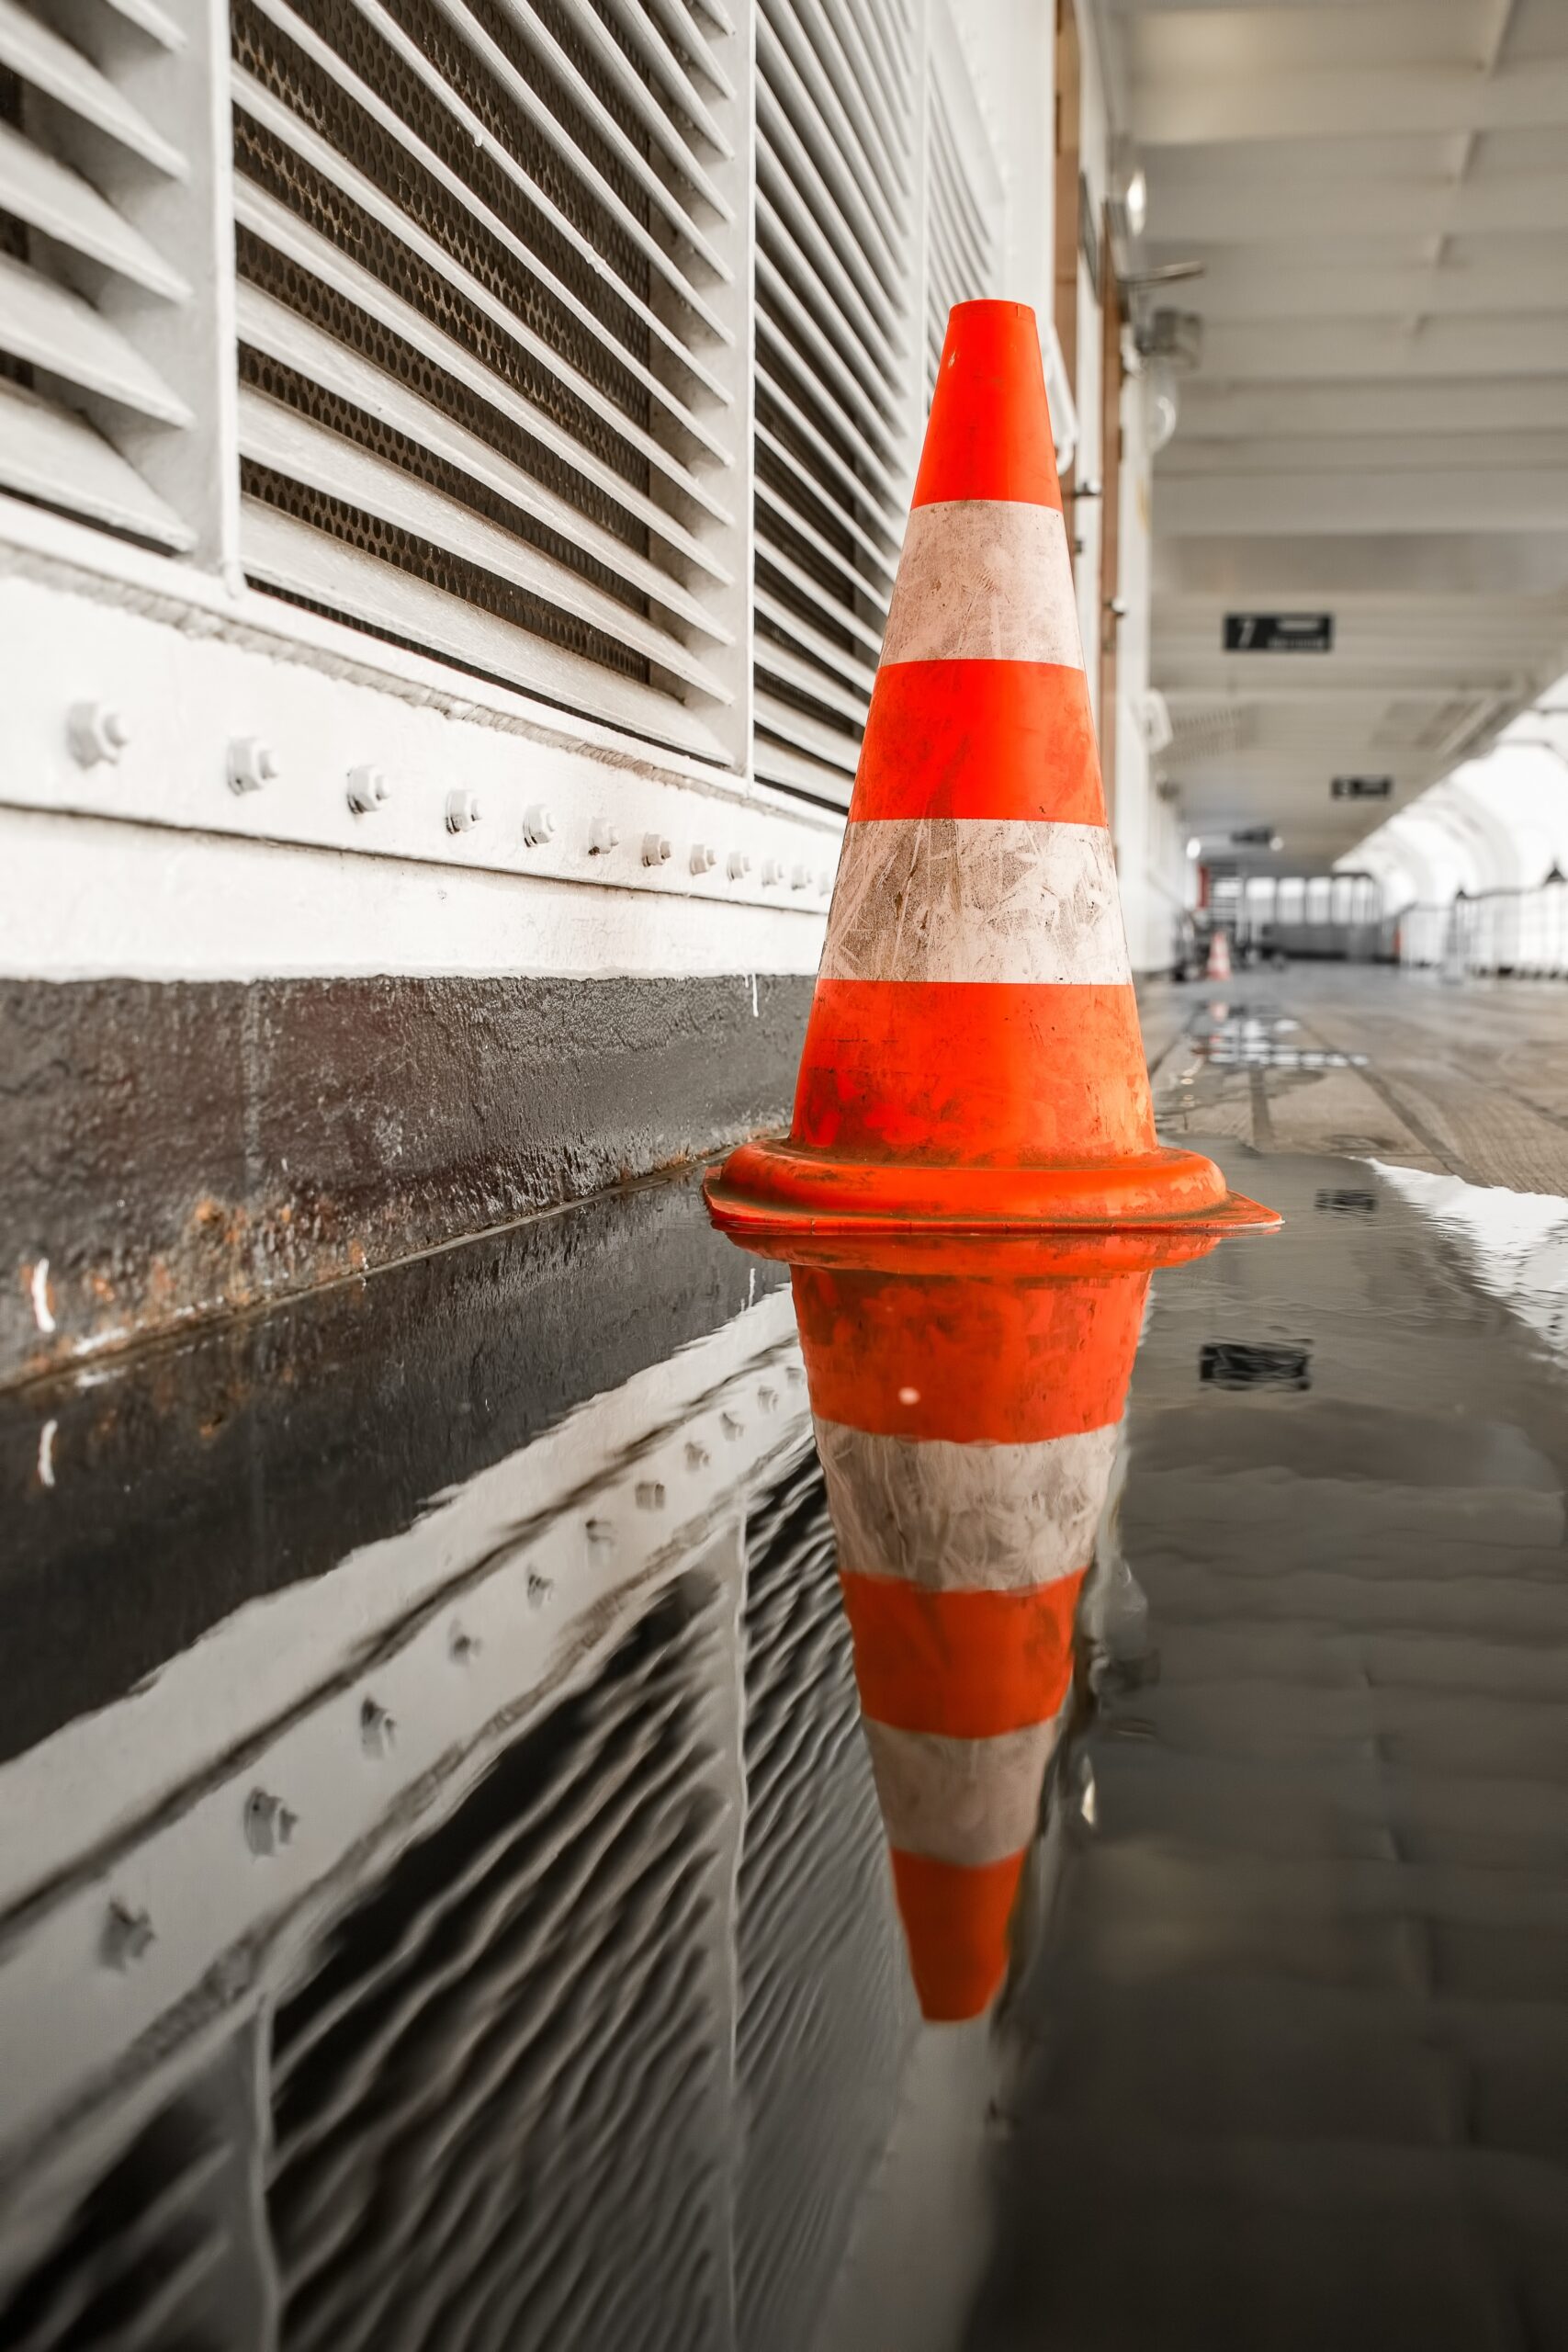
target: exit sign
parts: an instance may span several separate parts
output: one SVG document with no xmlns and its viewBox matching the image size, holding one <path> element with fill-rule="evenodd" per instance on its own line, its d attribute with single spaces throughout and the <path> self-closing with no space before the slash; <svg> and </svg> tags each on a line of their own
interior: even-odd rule
<svg viewBox="0 0 1568 2352">
<path fill-rule="evenodd" d="M 1337 799 L 1383 799 L 1392 796 L 1393 777 L 1388 775 L 1375 776 L 1345 775 L 1333 777 L 1331 787 L 1332 797 Z"/>
<path fill-rule="evenodd" d="M 1328 653 L 1334 645 L 1334 616 L 1329 614 L 1226 614 L 1224 619 L 1223 650 L 1228 652 Z"/>
</svg>

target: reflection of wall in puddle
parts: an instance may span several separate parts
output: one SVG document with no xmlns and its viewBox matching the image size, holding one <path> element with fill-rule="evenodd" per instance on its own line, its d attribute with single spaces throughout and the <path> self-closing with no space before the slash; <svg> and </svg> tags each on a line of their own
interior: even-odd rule
<svg viewBox="0 0 1568 2352">
<path fill-rule="evenodd" d="M 668 2311 L 671 2344 L 729 2343 L 733 2296 L 776 2312 L 781 2271 L 805 2323 L 833 2272 L 861 2181 L 885 2135 L 907 2039 L 892 1917 L 816 1473 L 802 1464 L 805 1414 L 785 1299 L 776 1295 L 484 1471 L 412 1528 L 230 1619 L 139 1691 L 47 1740 L 6 1769 L 13 1929 L 0 1962 L 8 2225 L 2 2260 L 14 2287 L 93 2183 L 94 2205 L 20 2291 L 40 2348 L 69 2341 L 68 2305 L 101 2293 L 163 2343 L 197 2324 L 226 2345 L 439 2341 L 456 2295 L 481 2341 L 614 2344 L 620 2312 Z"/>
</svg>

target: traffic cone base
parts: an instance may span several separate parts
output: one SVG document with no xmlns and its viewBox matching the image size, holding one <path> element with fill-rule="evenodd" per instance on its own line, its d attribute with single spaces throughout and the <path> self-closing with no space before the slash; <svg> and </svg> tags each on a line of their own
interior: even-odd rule
<svg viewBox="0 0 1568 2352">
<path fill-rule="evenodd" d="M 1219 1234 L 1278 1225 L 1275 1215 L 1230 1193 L 1213 1162 L 1157 1145 L 1101 783 L 1034 314 L 1021 304 L 980 300 L 952 311 L 871 701 L 787 1141 L 745 1145 L 705 1188 L 717 1221 L 739 1233 L 1182 1231 Z"/>
<path fill-rule="evenodd" d="M 1115 1232 L 1134 1224 L 1151 1234 L 1218 1236 L 1247 1230 L 1274 1230 L 1281 1222 L 1279 1214 L 1228 1190 L 1216 1166 L 1202 1156 L 1175 1148 L 1158 1148 L 1114 1160 L 1074 1166 L 986 1167 L 848 1160 L 789 1139 L 766 1139 L 740 1147 L 705 1184 L 706 1198 L 719 1226 L 740 1234 L 894 1234 L 943 1228 L 953 1234 Z"/>
</svg>

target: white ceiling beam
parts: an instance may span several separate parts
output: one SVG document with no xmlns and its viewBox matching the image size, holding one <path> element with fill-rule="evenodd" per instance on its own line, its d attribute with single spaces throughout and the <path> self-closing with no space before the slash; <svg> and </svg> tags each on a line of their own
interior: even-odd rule
<svg viewBox="0 0 1568 2352">
<path fill-rule="evenodd" d="M 1281 172 L 1265 150 L 1257 150 L 1260 169 L 1256 187 L 1226 174 L 1190 181 L 1164 176 L 1156 161 L 1149 166 L 1149 220 L 1163 246 L 1276 243 L 1302 237 L 1355 236 L 1370 230 L 1381 236 L 1506 234 L 1568 229 L 1568 167 L 1562 172 L 1525 172 L 1467 181 L 1457 189 L 1448 178 L 1379 176 L 1376 152 L 1369 148 L 1367 174 L 1318 178 Z"/>
<path fill-rule="evenodd" d="M 1204 57 L 1195 56 L 1183 66 L 1171 60 L 1155 78 L 1134 78 L 1130 94 L 1133 136 L 1145 147 L 1358 136 L 1377 137 L 1568 126 L 1568 60 L 1537 60 L 1487 75 L 1473 65 L 1419 63 L 1324 69 L 1268 68 L 1248 48 L 1245 70 L 1215 71 Z"/>
<path fill-rule="evenodd" d="M 1317 610 L 1321 599 L 1378 604 L 1392 598 L 1410 598 L 1422 611 L 1457 596 L 1475 598 L 1479 621 L 1506 599 L 1525 623 L 1531 609 L 1562 614 L 1568 623 L 1568 535 L 1531 532 L 1459 533 L 1428 536 L 1369 532 L 1335 537 L 1301 534 L 1263 540 L 1233 534 L 1167 538 L 1156 524 L 1154 549 L 1156 614 L 1172 596 L 1222 598 L 1230 609 L 1280 610 L 1282 600 Z"/>
<path fill-rule="evenodd" d="M 1379 322 L 1334 319 L 1313 323 L 1286 322 L 1220 322 L 1208 329 L 1201 362 L 1209 377 L 1255 382 L 1308 381 L 1339 378 L 1480 379 L 1510 376 L 1568 376 L 1568 316 L 1532 318 L 1506 316 L 1479 327 L 1463 319 L 1433 319 L 1414 334 Z"/>
<path fill-rule="evenodd" d="M 1280 437 L 1450 433 L 1498 439 L 1518 433 L 1568 428 L 1568 379 L 1565 375 L 1495 381 L 1483 379 L 1408 383 L 1351 381 L 1299 385 L 1212 384 L 1200 376 L 1181 382 L 1178 435 L 1168 453 L 1172 461 L 1199 440 L 1209 438 Z M 1494 462 L 1500 450 L 1477 451 L 1485 462 Z"/>
<path fill-rule="evenodd" d="M 1341 535 L 1369 531 L 1430 534 L 1469 529 L 1568 532 L 1568 468 L 1474 472 L 1450 469 L 1376 472 L 1245 474 L 1160 479 L 1155 495 L 1156 528 L 1162 537 L 1205 536 Z"/>
<path fill-rule="evenodd" d="M 1404 266 L 1314 266 L 1292 261 L 1288 252 L 1224 255 L 1209 262 L 1204 277 L 1180 288 L 1179 303 L 1213 323 L 1272 320 L 1401 318 L 1417 306 L 1428 316 L 1477 318 L 1568 313 L 1568 244 L 1549 254 L 1524 254 L 1473 263 L 1410 264 Z M 1150 258 L 1156 263 L 1168 254 L 1162 246 Z"/>
<path fill-rule="evenodd" d="M 1568 424 L 1554 431 L 1514 432 L 1483 443 L 1474 435 L 1386 434 L 1380 435 L 1326 435 L 1315 437 L 1279 434 L 1244 437 L 1198 437 L 1180 435 L 1159 457 L 1156 479 L 1159 486 L 1179 480 L 1395 472 L 1411 469 L 1475 472 L 1486 476 L 1543 469 L 1568 471 Z"/>
</svg>

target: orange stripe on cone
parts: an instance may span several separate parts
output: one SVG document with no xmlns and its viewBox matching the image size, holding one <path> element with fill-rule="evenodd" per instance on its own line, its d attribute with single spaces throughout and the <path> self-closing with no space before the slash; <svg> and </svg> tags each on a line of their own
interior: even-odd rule
<svg viewBox="0 0 1568 2352">
<path fill-rule="evenodd" d="M 924 817 L 1044 820 L 1104 825 L 1105 814 L 1087 681 L 1083 671 L 1036 662 L 973 660 L 897 663 L 878 673 L 855 789 L 854 822 Z"/>
<path fill-rule="evenodd" d="M 1120 1419 L 1135 1354 L 1148 1277 L 1142 1274 L 1072 1283 L 1028 1284 L 922 1278 L 798 1266 L 792 1271 L 795 1301 L 815 1416 L 868 1432 L 999 1444 L 1028 1443 L 1110 1426 Z"/>
<path fill-rule="evenodd" d="M 803 1147 L 851 1159 L 1046 1166 L 1075 1152 L 1096 1159 L 1152 1153 L 1156 1145 L 1134 995 L 1128 987 L 822 979 L 815 994 L 796 1095 L 794 1136 Z"/>
<path fill-rule="evenodd" d="M 964 1867 L 893 1849 L 891 1854 L 892 1874 L 921 2015 L 932 2022 L 961 2022 L 982 2015 L 996 1996 L 1006 1972 L 1010 1918 L 1026 1855 L 1021 1850 L 990 1865 Z"/>
<path fill-rule="evenodd" d="M 1009 500 L 1060 507 L 1062 503 L 1045 392 L 1037 320 L 1029 305 L 987 300 L 958 305 L 951 314 L 912 502 L 915 506 L 957 500 Z"/>
<path fill-rule="evenodd" d="M 743 1147 L 705 1186 L 715 1216 L 736 1231 L 1111 1229 L 1130 1224 L 1206 1231 L 1279 1223 L 1272 1214 L 1230 1195 L 1213 1162 L 1157 1146 L 1091 729 L 1036 322 L 1024 305 L 974 301 L 952 311 L 849 819 L 856 849 L 843 860 L 799 1077 L 791 1139 Z"/>
<path fill-rule="evenodd" d="M 843 1573 L 840 1581 L 854 1642 L 856 1680 L 863 1710 L 869 1718 L 896 1728 L 922 1730 L 958 1739 L 987 1739 L 1043 1722 L 1060 1712 L 1072 1679 L 1072 1629 L 1084 1569 L 1031 1591 L 935 1591 L 897 1579 Z"/>
</svg>

